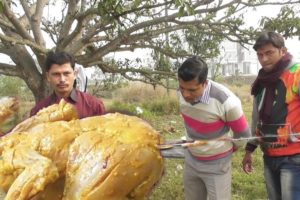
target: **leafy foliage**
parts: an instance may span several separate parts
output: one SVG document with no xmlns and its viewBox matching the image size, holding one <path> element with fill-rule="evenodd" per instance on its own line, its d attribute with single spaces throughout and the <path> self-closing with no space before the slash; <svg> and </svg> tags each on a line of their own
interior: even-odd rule
<svg viewBox="0 0 300 200">
<path fill-rule="evenodd" d="M 150 119 L 154 118 L 158 116 L 162 116 L 172 114 L 178 113 L 178 103 L 174 99 L 164 98 L 166 97 L 159 99 L 145 100 L 145 102 L 137 103 L 129 103 L 123 102 L 116 100 L 114 100 L 108 109 L 110 112 L 114 111 L 123 113 L 131 115 L 136 115 L 141 117 L 145 119 Z"/>
<path fill-rule="evenodd" d="M 282 8 L 280 13 L 275 17 L 271 18 L 265 17 L 261 20 L 261 25 L 267 30 L 271 30 L 276 31 L 280 33 L 285 37 L 287 38 L 296 35 L 300 40 L 300 19 L 299 14 L 299 10 L 298 13 L 291 8 L 286 6 Z"/>
<path fill-rule="evenodd" d="M 218 56 L 220 53 L 219 47 L 220 43 L 224 40 L 224 36 L 211 34 L 212 35 L 210 35 L 206 33 L 202 30 L 200 30 L 194 27 L 191 27 L 191 28 L 185 31 L 185 38 L 189 46 L 189 49 L 192 54 L 197 55 L 202 55 L 202 57 L 207 58 L 212 58 Z"/>
<path fill-rule="evenodd" d="M 25 101 L 32 100 L 33 98 L 31 93 L 30 92 L 22 79 L 15 77 L 9 77 L 1 75 L 0 76 L 0 96 L 15 96 L 20 98 Z"/>
<path fill-rule="evenodd" d="M 175 98 L 171 98 L 166 96 L 165 96 L 155 99 L 148 100 L 142 103 L 142 108 L 144 108 L 147 110 L 148 110 L 155 115 L 162 115 L 171 114 L 175 114 L 179 112 L 179 106 L 177 101 Z"/>
<path fill-rule="evenodd" d="M 157 116 L 163 116 L 173 114 L 177 114 L 179 111 L 179 107 L 176 94 L 173 90 L 168 93 L 167 90 L 159 86 L 155 88 L 145 84 L 133 83 L 129 85 L 114 91 L 113 99 L 112 103 L 108 106 L 108 110 L 119 111 L 126 113 L 131 113 L 135 115 L 138 115 L 146 119 L 151 119 Z"/>
<path fill-rule="evenodd" d="M 0 0 L 0 12 L 3 12 L 4 6 L 2 0 Z"/>
</svg>

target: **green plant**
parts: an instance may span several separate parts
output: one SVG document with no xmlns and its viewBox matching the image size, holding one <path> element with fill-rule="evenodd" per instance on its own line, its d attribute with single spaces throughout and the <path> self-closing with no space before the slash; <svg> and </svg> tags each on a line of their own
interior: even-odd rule
<svg viewBox="0 0 300 200">
<path fill-rule="evenodd" d="M 175 114 L 177 114 L 179 110 L 178 102 L 177 97 L 174 90 L 168 93 L 166 89 L 159 87 L 154 88 L 148 85 L 140 83 L 131 83 L 130 85 L 124 88 L 121 88 L 115 92 L 113 103 L 109 107 L 110 110 L 114 110 L 125 111 L 133 113 L 143 117 L 144 118 L 149 119 L 156 116 Z M 137 110 L 138 106 L 142 111 L 142 113 L 138 113 Z"/>
<path fill-rule="evenodd" d="M 12 77 L 8 76 L 0 75 L 0 96 L 16 96 L 22 99 L 22 101 L 26 101 L 33 100 L 33 96 L 29 89 L 28 88 L 25 83 L 22 79 L 16 77 Z"/>
<path fill-rule="evenodd" d="M 142 107 L 157 115 L 175 114 L 179 112 L 179 107 L 177 99 L 168 97 L 160 97 L 152 100 L 148 100 L 142 103 Z"/>
<path fill-rule="evenodd" d="M 164 97 L 172 97 L 170 98 L 176 97 L 176 92 L 173 90 L 169 90 L 169 91 L 164 88 L 160 86 L 153 87 L 153 86 L 139 82 L 131 82 L 128 86 L 120 88 L 114 92 L 113 98 L 120 101 L 130 103 L 140 103 L 159 98 Z"/>
<path fill-rule="evenodd" d="M 152 113 L 149 111 L 136 104 L 124 103 L 116 100 L 111 103 L 108 108 L 108 112 L 119 112 L 125 114 L 131 115 L 135 115 L 145 119 L 149 119 L 153 117 L 153 113 Z"/>
</svg>

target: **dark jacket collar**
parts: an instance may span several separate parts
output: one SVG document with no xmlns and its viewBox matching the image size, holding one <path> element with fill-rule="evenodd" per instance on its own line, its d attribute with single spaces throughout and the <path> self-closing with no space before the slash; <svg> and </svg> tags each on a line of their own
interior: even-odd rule
<svg viewBox="0 0 300 200">
<path fill-rule="evenodd" d="M 73 88 L 70 95 L 67 99 L 68 100 L 70 100 L 74 102 L 77 102 L 77 94 L 76 89 Z M 60 99 L 58 98 L 54 91 L 51 96 L 51 102 L 56 102 Z"/>
</svg>

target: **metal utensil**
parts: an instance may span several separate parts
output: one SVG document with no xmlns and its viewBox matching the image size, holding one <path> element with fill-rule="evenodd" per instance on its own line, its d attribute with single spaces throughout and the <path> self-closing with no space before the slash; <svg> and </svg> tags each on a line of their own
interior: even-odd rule
<svg viewBox="0 0 300 200">
<path fill-rule="evenodd" d="M 183 147 L 181 142 L 181 144 L 177 143 L 179 144 L 161 144 L 157 145 L 157 147 L 159 150 L 163 150 L 172 148 L 176 146 L 180 146 Z"/>
<path fill-rule="evenodd" d="M 157 145 L 157 148 L 160 150 L 170 149 L 174 147 L 179 146 L 184 148 L 188 146 L 192 146 L 203 145 L 206 142 L 202 140 L 201 141 L 199 144 L 196 143 L 200 141 L 201 140 L 191 140 L 187 141 L 185 140 L 181 140 L 179 141 L 173 141 L 166 143 Z M 251 140 L 256 139 L 276 138 L 278 138 L 283 137 L 279 135 L 266 135 L 264 136 L 256 136 L 248 137 L 236 138 L 224 137 L 216 139 L 214 140 L 218 140 L 220 141 L 225 140 L 234 142 L 235 141 Z M 300 136 L 300 133 L 291 133 L 293 134 L 288 134 L 288 136 Z M 203 142 L 205 142 L 204 143 L 200 143 Z"/>
<path fill-rule="evenodd" d="M 174 147 L 177 146 L 183 147 L 183 148 L 191 146 L 195 146 L 202 145 L 207 143 L 207 141 L 201 140 L 193 140 L 185 141 L 187 140 L 182 140 L 182 141 L 170 143 L 160 144 L 156 147 L 161 150 L 165 149 L 169 149 Z"/>
<path fill-rule="evenodd" d="M 159 144 L 158 143 L 157 148 L 161 150 L 168 149 L 178 146 L 176 147 L 185 147 L 186 145 L 194 142 L 194 140 L 186 140 L 184 139 L 182 140 L 183 139 L 179 140 L 167 141 L 167 142 L 163 144 Z"/>
</svg>

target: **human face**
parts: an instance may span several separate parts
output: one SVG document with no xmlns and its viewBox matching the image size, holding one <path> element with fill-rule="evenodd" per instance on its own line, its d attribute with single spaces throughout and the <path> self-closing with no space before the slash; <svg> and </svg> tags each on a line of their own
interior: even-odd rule
<svg viewBox="0 0 300 200">
<path fill-rule="evenodd" d="M 179 78 L 179 89 L 183 97 L 187 102 L 192 103 L 196 101 L 197 99 L 198 98 L 203 95 L 205 89 L 207 84 L 207 80 L 205 83 L 198 83 L 198 80 L 194 79 L 190 81 L 183 81 L 183 80 Z"/>
<path fill-rule="evenodd" d="M 50 84 L 53 88 L 57 96 L 62 97 L 68 97 L 70 94 L 73 88 L 73 86 L 76 76 L 75 72 L 71 66 L 71 64 L 70 63 L 66 63 L 62 65 L 54 64 L 50 67 L 50 69 L 47 73 L 47 79 Z"/>
<path fill-rule="evenodd" d="M 272 45 L 274 44 L 268 43 L 270 44 L 267 44 L 258 49 L 257 50 L 257 56 L 260 63 L 263 69 L 267 72 L 268 72 L 272 71 L 276 63 L 284 56 L 286 52 L 286 47 L 278 48 Z"/>
</svg>

